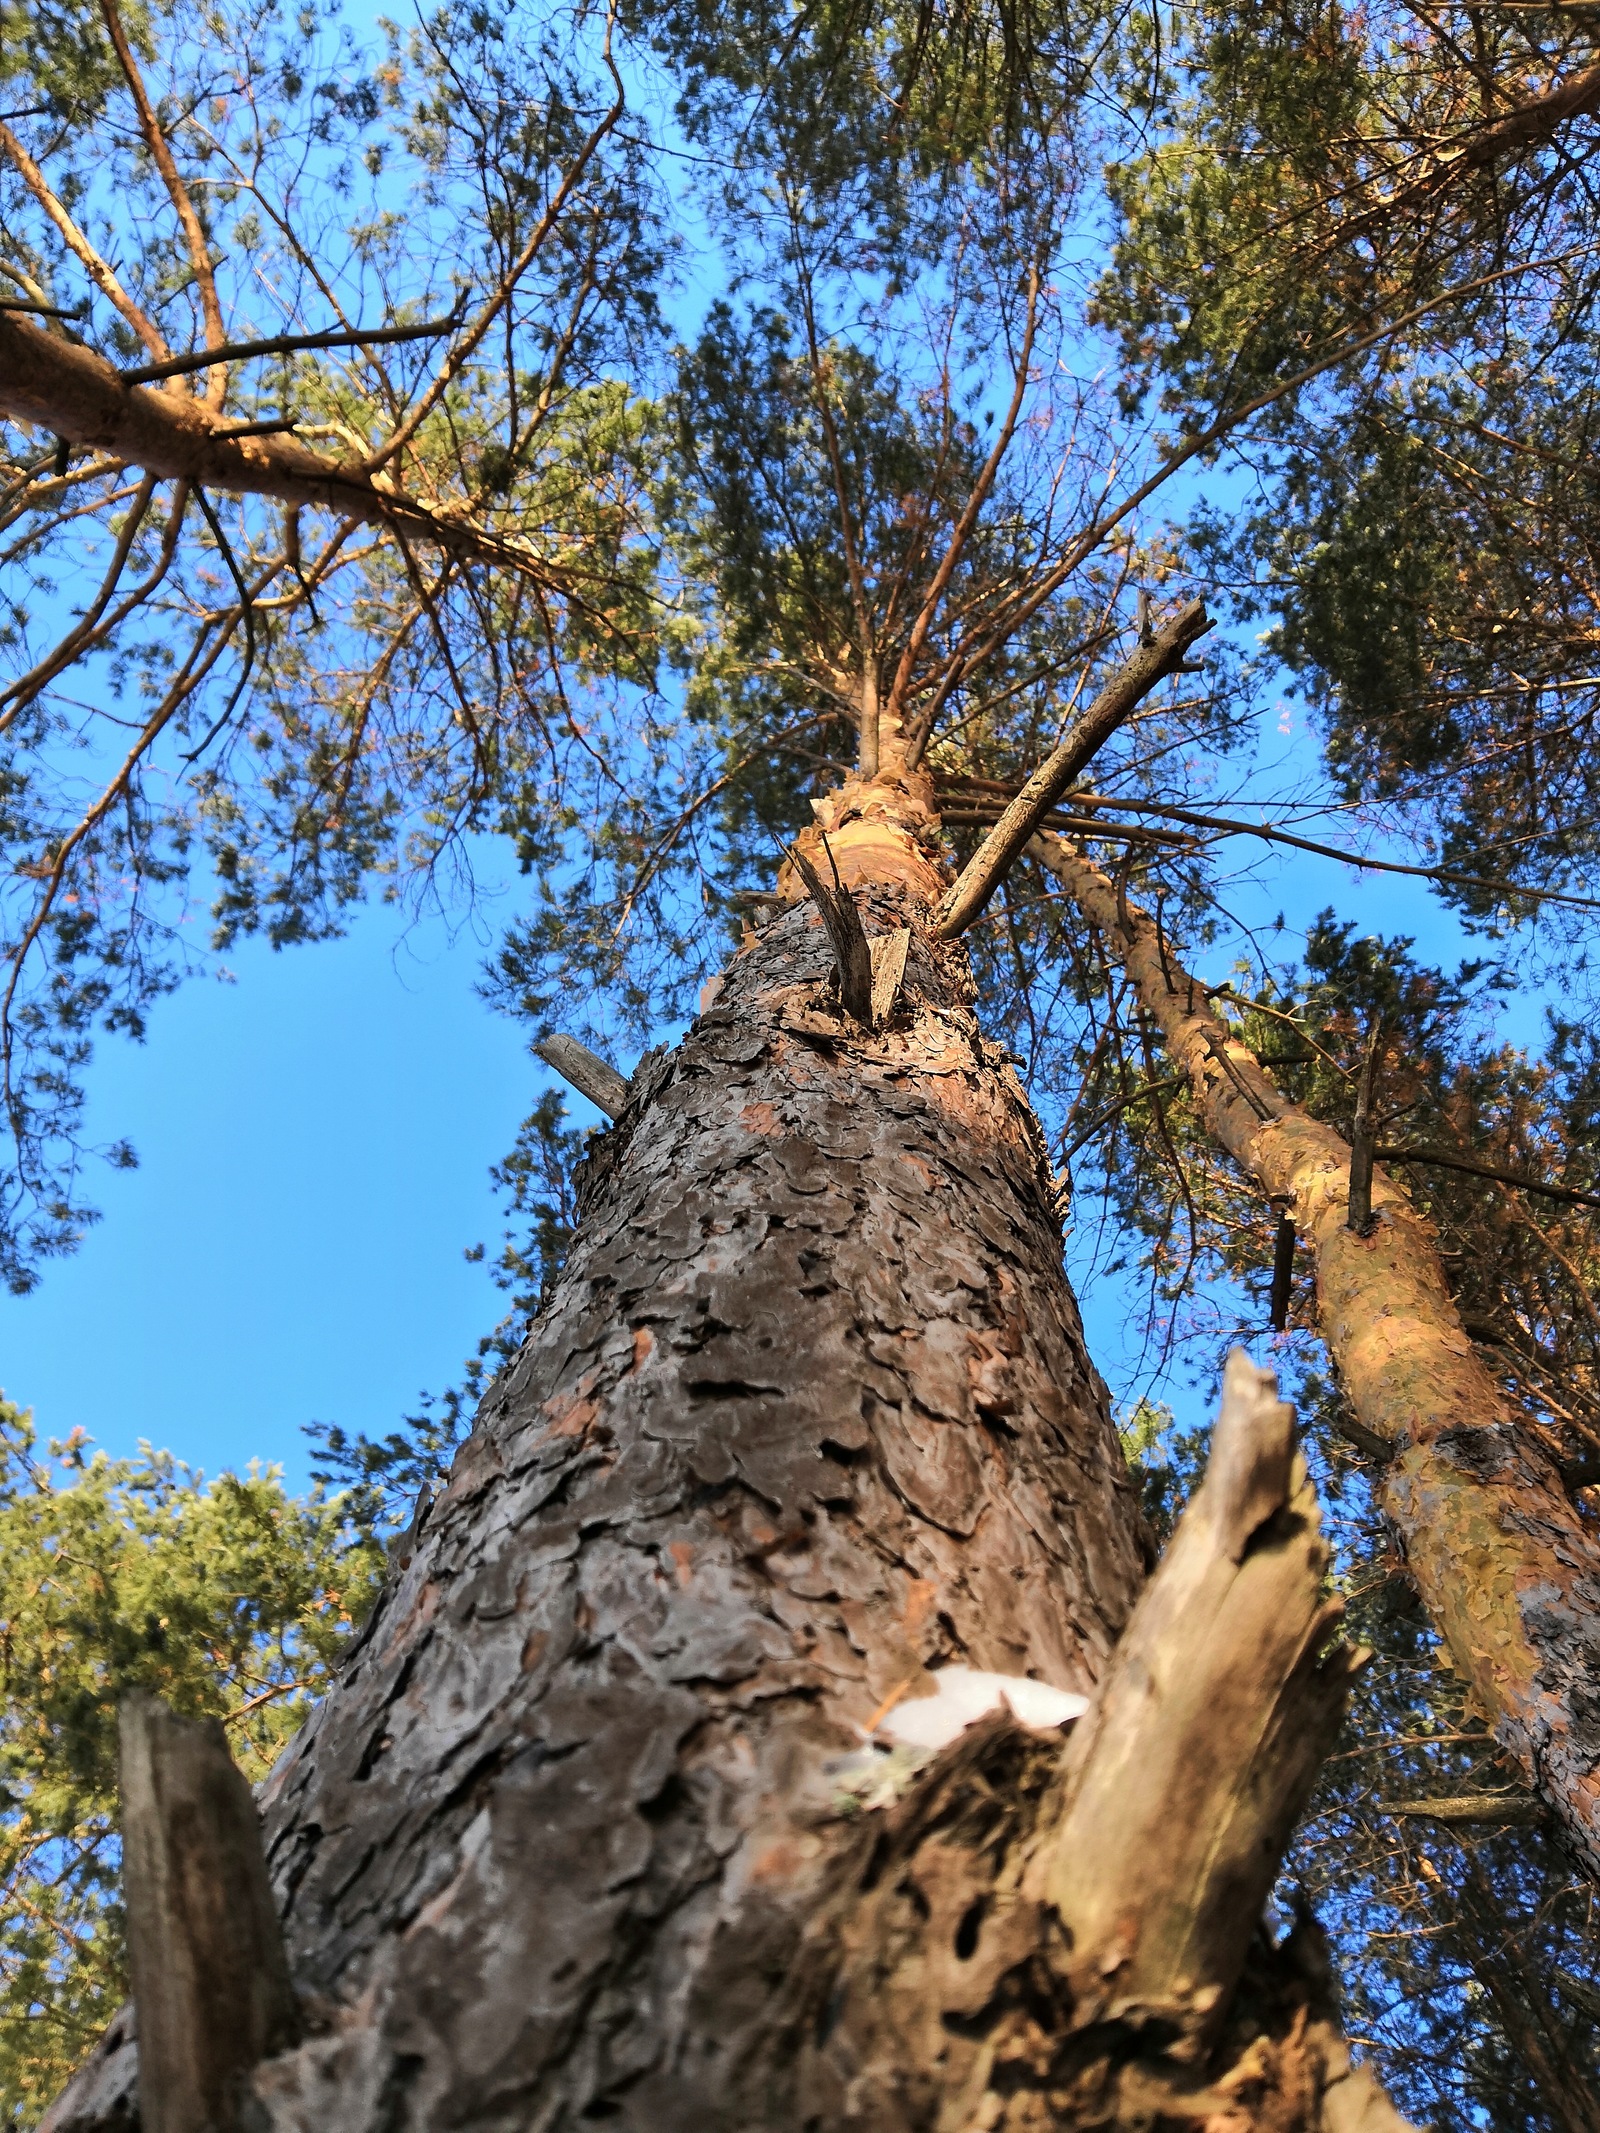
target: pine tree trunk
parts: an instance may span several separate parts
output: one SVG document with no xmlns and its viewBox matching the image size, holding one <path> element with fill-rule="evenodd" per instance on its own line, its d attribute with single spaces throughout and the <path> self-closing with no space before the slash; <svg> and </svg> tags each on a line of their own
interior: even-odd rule
<svg viewBox="0 0 1600 2133">
<path fill-rule="evenodd" d="M 1139 998 L 1192 1087 L 1206 1126 L 1269 1196 L 1287 1203 L 1316 1256 L 1318 1323 L 1359 1426 L 1382 1459 L 1377 1498 L 1399 1537 L 1424 1605 L 1478 1706 L 1552 1808 L 1573 1852 L 1591 1878 L 1600 1878 L 1600 1710 L 1594 1689 L 1600 1657 L 1600 1548 L 1461 1326 L 1427 1223 L 1380 1169 L 1371 1174 L 1371 1230 L 1363 1236 L 1347 1225 L 1351 1146 L 1288 1100 L 1243 1045 L 1234 1040 L 1147 915 L 1060 838 L 1047 834 L 1033 848 L 1124 962 Z"/>
<path fill-rule="evenodd" d="M 1336 1643 L 1315 1501 L 1271 1380 L 1235 1356 L 1209 1471 L 1151 1583 L 1131 1484 L 1067 1286 L 1041 1136 L 1010 1066 L 976 1027 L 966 958 L 930 931 L 942 887 L 928 785 L 891 772 L 825 803 L 826 848 L 809 832 L 812 894 L 748 937 L 684 1044 L 641 1065 L 623 1113 L 587 1160 L 581 1229 L 551 1304 L 490 1396 L 439 1500 L 332 1690 L 264 1788 L 265 1839 L 308 2040 L 259 2065 L 237 2133 L 552 2133 L 607 2119 L 642 2133 L 1134 2133 L 1406 2133 L 1368 2071 L 1350 2063 L 1313 1931 L 1275 1948 L 1259 1924 L 1285 1841 L 1338 1725 L 1354 1655 Z M 995 1711 L 923 1767 L 862 1750 L 885 1711 L 935 1693 L 941 1662 L 1098 1694 L 1068 1742 Z M 107 2133 L 135 2122 L 129 2024 L 121 2020 L 49 2117 L 51 2133 Z M 867 1022 L 843 1013 L 830 937 L 851 931 L 823 880 L 836 867 L 877 938 Z"/>
<path fill-rule="evenodd" d="M 582 1228 L 553 1300 L 487 1404 L 401 1580 L 383 1598 L 361 1650 L 270 1782 L 268 1848 L 297 1979 L 346 2009 L 343 2026 L 283 2068 L 320 2125 L 528 2128 L 612 2117 L 649 2129 L 715 2123 L 795 1961 L 801 1931 L 856 1829 L 831 1770 L 890 1698 L 926 1692 L 938 1658 L 1087 1690 L 1102 1670 L 1143 1578 L 1132 1490 L 1066 1282 L 1040 1135 L 1011 1067 L 977 1029 L 965 954 L 935 945 L 920 923 L 944 884 L 914 834 L 934 836 L 915 795 L 891 786 L 871 800 L 892 818 L 861 819 L 836 802 L 833 852 L 871 929 L 915 928 L 895 1026 L 872 1037 L 827 1009 L 831 955 L 814 906 L 794 904 L 745 941 L 713 1005 L 674 1053 L 644 1063 L 628 1109 L 588 1159 Z"/>
</svg>

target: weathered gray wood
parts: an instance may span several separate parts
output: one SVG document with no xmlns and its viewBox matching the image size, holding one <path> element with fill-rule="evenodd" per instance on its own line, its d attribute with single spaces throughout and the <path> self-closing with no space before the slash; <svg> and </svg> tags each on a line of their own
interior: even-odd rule
<svg viewBox="0 0 1600 2133">
<path fill-rule="evenodd" d="M 538 1056 L 572 1086 L 591 1101 L 609 1118 L 614 1119 L 620 1115 L 628 1100 L 629 1084 L 614 1068 L 571 1036 L 556 1033 L 532 1047 Z"/>
<path fill-rule="evenodd" d="M 893 1010 L 903 981 L 911 937 L 908 928 L 898 928 L 886 934 L 874 936 L 869 944 L 871 967 L 871 1020 L 874 1028 L 883 1028 Z"/>
<path fill-rule="evenodd" d="M 1470 1795 L 1375 1802 L 1376 1812 L 1389 1817 L 1422 1819 L 1445 1825 L 1513 1826 L 1534 1826 L 1548 1818 L 1549 1811 L 1544 1802 L 1530 1792 L 1507 1795 Z"/>
<path fill-rule="evenodd" d="M 138 2020 L 140 2122 L 144 2133 L 234 2133 L 247 2076 L 260 2060 L 297 2042 L 300 2025 L 261 1846 L 256 1806 L 248 1784 L 233 1762 L 220 1722 L 183 1720 L 155 1697 L 136 1692 L 124 1698 L 119 1713 L 123 1872 L 133 1993 Z"/>
</svg>

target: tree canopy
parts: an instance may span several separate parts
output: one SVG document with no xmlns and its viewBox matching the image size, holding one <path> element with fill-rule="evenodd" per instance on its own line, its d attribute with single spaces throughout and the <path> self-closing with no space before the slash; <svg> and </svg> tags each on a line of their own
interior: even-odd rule
<svg viewBox="0 0 1600 2133">
<path fill-rule="evenodd" d="M 1361 1116 L 1430 1223 L 1468 1335 L 1591 1525 L 1600 1466 L 1594 1271 L 1600 1178 L 1600 1074 L 1586 1017 L 1597 767 L 1593 504 L 1595 15 L 1571 6 L 1155 8 L 960 0 L 910 9 L 458 8 L 359 35 L 329 10 L 17 5 L 0 46 L 0 409 L 4 434 L 0 711 L 7 874 L 0 1040 L 8 1132 L 0 1262 L 19 1291 L 93 1218 L 81 1106 L 95 1042 L 142 1034 L 151 999 L 249 930 L 286 947 L 330 932 L 362 897 L 466 899 L 485 839 L 507 840 L 527 887 L 485 981 L 508 1013 L 636 1052 L 693 1011 L 814 796 L 893 746 L 928 768 L 963 859 L 1135 648 L 1198 595 L 1216 623 L 1058 798 L 1049 819 L 1227 977 L 1212 1002 L 1298 1105 L 1351 1137 Z M 1280 1334 L 1323 1476 L 1345 1510 L 1340 1571 L 1383 1659 L 1298 1853 L 1404 2101 L 1441 2124 L 1584 2125 L 1599 1996 L 1570 1868 L 1542 1824 L 1438 1832 L 1386 1813 L 1395 1798 L 1506 1789 L 1511 1772 L 1433 1650 L 1372 1497 L 1379 1449 L 1331 1380 L 1315 1306 L 1255 1181 L 1215 1143 L 1110 940 L 1029 857 L 1015 864 L 970 932 L 986 1026 L 1013 1048 L 1051 1143 L 1074 1265 L 1124 1282 L 1138 1370 L 1214 1372 L 1229 1336 Z M 161 1560 L 166 1522 L 264 1518 L 317 1569 L 291 1595 L 250 1570 L 252 1637 L 304 1636 L 326 1580 L 377 1503 L 290 1505 L 262 1479 L 200 1490 L 162 1470 L 89 1465 L 65 1490 L 18 1436 L 16 1518 L 93 1509 L 131 1563 Z M 505 1165 L 511 1329 L 469 1366 L 469 1392 L 535 1304 L 570 1223 L 576 1143 L 547 1099 Z M 1357 867 L 1421 876 L 1472 951 L 1456 968 L 1292 898 L 1295 872 L 1261 867 L 1305 844 Z M 462 1393 L 382 1444 L 326 1440 L 328 1481 L 408 1493 L 448 1450 L 467 1412 Z M 75 1734 L 22 1671 L 49 1750 L 20 1777 L 52 1844 L 104 1812 L 104 1789 L 56 1794 Z M 1194 1460 L 1146 1411 L 1132 1441 L 1159 1521 Z M 1495 1004 L 1559 970 L 1564 992 L 1539 1051 L 1506 1042 Z M 1285 773 L 1257 750 L 1263 710 L 1284 693 L 1311 712 L 1318 746 Z M 226 1711 L 237 1673 L 187 1629 L 183 1695 Z M 60 2016 L 75 2039 L 112 1988 L 105 1969 Z M 44 1957 L 20 1926 L 17 1991 L 43 1997 Z M 1269 894 L 1286 901 L 1278 931 L 1239 919 Z M 86 1666 L 130 1666 L 109 1626 Z"/>
</svg>

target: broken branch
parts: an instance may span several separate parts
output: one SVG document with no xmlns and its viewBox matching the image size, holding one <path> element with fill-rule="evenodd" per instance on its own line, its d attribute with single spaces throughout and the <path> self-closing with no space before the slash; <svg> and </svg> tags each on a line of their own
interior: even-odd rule
<svg viewBox="0 0 1600 2133">
<path fill-rule="evenodd" d="M 615 1069 L 573 1037 L 555 1033 L 532 1046 L 537 1056 L 611 1119 L 618 1117 L 628 1102 L 629 1084 Z"/>
<path fill-rule="evenodd" d="M 301 2025 L 264 1858 L 254 1797 L 231 1757 L 219 1720 L 183 1720 L 155 1697 L 139 1692 L 124 1697 L 119 1712 L 123 1871 L 133 1995 L 138 2017 L 140 2122 L 145 2133 L 237 2133 L 248 2074 L 259 2061 L 298 2042 Z"/>
<path fill-rule="evenodd" d="M 873 1025 L 873 972 L 872 957 L 858 911 L 849 890 L 842 884 L 825 833 L 818 832 L 834 875 L 834 889 L 828 889 L 802 850 L 796 845 L 785 853 L 800 875 L 823 920 L 836 961 L 841 1004 L 849 1015 L 870 1029 Z"/>
<path fill-rule="evenodd" d="M 1293 1410 L 1277 1400 L 1276 1379 L 1235 1348 L 1225 1368 L 1222 1401 L 1205 1475 L 1112 1657 L 1110 1672 L 1068 1745 L 1063 1772 L 1070 1802 L 1049 1847 L 1046 1894 L 1070 1935 L 1061 1955 L 1076 2006 L 1101 2018 L 1172 2021 L 1197 2051 L 1213 2039 L 1228 2007 L 1286 1843 L 1341 1723 L 1348 1684 L 1367 1656 L 1345 1645 L 1326 1649 L 1343 1610 L 1323 1592 L 1327 1550 L 1313 1487 L 1293 1444 Z"/>
<path fill-rule="evenodd" d="M 951 888 L 941 909 L 937 930 L 942 938 L 954 938 L 969 927 L 1068 787 L 1149 692 L 1178 667 L 1188 647 L 1211 626 L 1202 600 L 1189 602 L 1147 644 L 1141 643 L 1116 675 L 1101 690 L 1049 758 L 1030 777 Z"/>
<path fill-rule="evenodd" d="M 367 329 L 355 328 L 226 343 L 211 349 L 120 371 L 121 382 L 130 386 L 157 381 L 205 368 L 217 363 L 238 361 L 271 354 L 395 343 L 437 336 L 454 330 L 460 323 L 459 311 L 447 317 L 412 325 Z"/>
</svg>

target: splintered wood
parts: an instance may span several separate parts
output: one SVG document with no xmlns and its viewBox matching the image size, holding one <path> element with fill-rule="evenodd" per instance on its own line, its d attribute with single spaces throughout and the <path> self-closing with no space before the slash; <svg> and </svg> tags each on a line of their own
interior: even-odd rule
<svg viewBox="0 0 1600 2133">
<path fill-rule="evenodd" d="M 748 2074 L 748 2124 L 827 2126 L 848 2133 L 1065 2133 L 1156 2127 L 1210 2133 L 1405 2133 L 1369 2070 L 1353 2064 L 1339 2025 L 1324 1944 L 1310 1920 L 1275 1947 L 1261 1921 L 1287 1839 L 1340 1723 L 1348 1682 L 1364 1656 L 1333 1640 L 1341 1611 L 1324 1590 L 1328 1558 L 1313 1492 L 1273 1380 L 1237 1350 L 1229 1362 L 1209 1467 L 1086 1712 L 1061 1748 L 997 1714 L 968 1729 L 896 1804 L 873 1816 L 794 1973 L 782 2043 Z"/>
<path fill-rule="evenodd" d="M 1349 1680 L 1365 1656 L 1330 1642 L 1343 1609 L 1324 1592 L 1328 1557 L 1311 1482 L 1293 1448 L 1293 1410 L 1277 1400 L 1275 1380 L 1236 1349 L 1229 1358 L 1207 1471 L 1114 1656 L 1111 1672 L 1068 1749 L 1065 1770 L 1070 1803 L 1053 1840 L 1046 1892 L 1072 1940 L 1065 1968 L 1077 2009 L 1116 2019 L 1159 2017 L 1202 2048 L 1223 2019 L 1295 1822 L 1339 1728 Z"/>
</svg>

